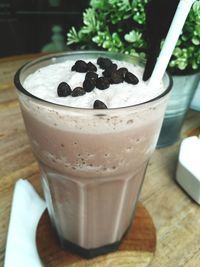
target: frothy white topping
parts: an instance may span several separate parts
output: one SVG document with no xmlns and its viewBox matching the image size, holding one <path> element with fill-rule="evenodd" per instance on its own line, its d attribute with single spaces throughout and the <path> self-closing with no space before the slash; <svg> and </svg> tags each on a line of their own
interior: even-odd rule
<svg viewBox="0 0 200 267">
<path fill-rule="evenodd" d="M 108 108 L 116 108 L 134 105 L 148 101 L 158 96 L 164 91 L 164 87 L 162 84 L 158 87 L 150 88 L 147 83 L 142 80 L 143 71 L 142 67 L 131 64 L 130 63 L 113 60 L 118 66 L 118 68 L 125 67 L 139 78 L 139 82 L 137 85 L 129 84 L 125 82 L 118 84 L 111 84 L 109 88 L 105 90 L 100 90 L 96 88 L 91 92 L 84 94 L 86 95 L 75 97 L 70 96 L 64 97 L 58 97 L 57 90 L 59 83 L 66 82 L 71 86 L 72 90 L 77 87 L 82 86 L 86 74 L 73 71 L 71 69 L 75 62 L 67 60 L 66 62 L 53 64 L 39 69 L 34 73 L 28 76 L 23 83 L 24 88 L 33 95 L 50 102 L 74 107 L 85 108 L 93 108 L 94 101 L 98 99 L 105 103 Z M 89 60 L 88 58 L 87 62 L 91 62 L 97 66 L 97 72 L 99 76 L 103 76 L 102 73 L 104 70 L 100 69 L 95 60 Z"/>
</svg>

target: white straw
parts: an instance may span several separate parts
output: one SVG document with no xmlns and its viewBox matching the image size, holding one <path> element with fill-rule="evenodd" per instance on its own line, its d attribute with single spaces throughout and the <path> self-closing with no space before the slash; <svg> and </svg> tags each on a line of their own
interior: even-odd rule
<svg viewBox="0 0 200 267">
<path fill-rule="evenodd" d="M 158 58 L 155 66 L 150 79 L 149 84 L 151 86 L 155 86 L 155 85 L 160 83 L 167 68 L 170 59 L 178 39 L 180 35 L 186 19 L 191 7 L 195 1 L 196 0 L 180 0 L 174 17 L 167 35 L 163 46 Z"/>
</svg>

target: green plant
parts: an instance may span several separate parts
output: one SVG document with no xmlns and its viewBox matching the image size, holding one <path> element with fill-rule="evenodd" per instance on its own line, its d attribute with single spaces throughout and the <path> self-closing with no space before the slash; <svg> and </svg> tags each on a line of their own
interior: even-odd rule
<svg viewBox="0 0 200 267">
<path fill-rule="evenodd" d="M 145 7 L 149 0 L 90 0 L 90 6 L 83 14 L 83 25 L 80 30 L 77 31 L 73 26 L 67 35 L 68 39 L 67 45 L 76 45 L 82 48 L 87 49 L 96 48 L 128 54 L 135 55 L 139 55 L 145 58 L 146 52 L 146 43 L 144 39 L 144 27 L 146 18 L 145 13 Z M 200 68 L 200 53 L 199 49 L 200 45 L 200 1 L 196 1 L 193 5 L 185 24 L 181 35 L 178 41 L 170 62 L 169 67 L 173 70 L 194 70 Z"/>
</svg>

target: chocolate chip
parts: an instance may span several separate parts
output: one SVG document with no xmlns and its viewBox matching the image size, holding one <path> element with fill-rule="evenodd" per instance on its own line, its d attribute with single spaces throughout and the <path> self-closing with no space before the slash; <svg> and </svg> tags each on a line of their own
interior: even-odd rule
<svg viewBox="0 0 200 267">
<path fill-rule="evenodd" d="M 99 100 L 95 100 L 94 105 L 93 103 L 93 108 L 96 109 L 107 109 L 107 107 L 103 102 Z"/>
<path fill-rule="evenodd" d="M 104 71 L 101 73 L 105 76 L 103 77 L 110 77 L 113 71 L 117 70 L 117 64 L 113 63 L 112 63 L 109 68 L 106 68 L 105 71 Z"/>
<path fill-rule="evenodd" d="M 87 71 L 85 78 L 88 79 L 97 79 L 98 78 L 98 74 L 94 72 L 90 71 L 88 73 Z"/>
<path fill-rule="evenodd" d="M 113 63 L 109 66 L 109 68 L 112 72 L 113 71 L 117 70 L 117 66 L 118 68 L 117 64 Z"/>
<path fill-rule="evenodd" d="M 97 68 L 93 63 L 89 62 L 87 64 L 88 71 L 92 71 L 96 72 L 97 70 Z"/>
<path fill-rule="evenodd" d="M 110 84 L 109 80 L 107 80 L 109 79 L 105 77 L 101 77 L 97 79 L 96 82 L 96 87 L 101 90 L 103 90 L 109 88 Z"/>
<path fill-rule="evenodd" d="M 71 96 L 74 97 L 81 96 L 85 94 L 86 93 L 84 89 L 81 87 L 77 87 L 72 91 Z"/>
<path fill-rule="evenodd" d="M 71 70 L 74 71 L 78 72 L 83 73 L 87 72 L 88 68 L 88 67 L 87 63 L 82 60 L 77 60 L 73 66 L 72 66 Z"/>
<path fill-rule="evenodd" d="M 58 96 L 61 97 L 65 97 L 71 94 L 71 89 L 69 85 L 65 82 L 61 82 L 58 86 L 57 91 Z"/>
<path fill-rule="evenodd" d="M 101 69 L 105 69 L 110 68 L 108 67 L 112 65 L 112 61 L 108 58 L 99 57 L 97 60 L 97 63 Z"/>
<path fill-rule="evenodd" d="M 124 67 L 118 69 L 118 73 L 124 78 L 126 73 L 128 72 L 128 69 Z"/>
<path fill-rule="evenodd" d="M 83 83 L 83 88 L 86 92 L 90 92 L 95 88 L 96 84 L 96 79 L 85 79 Z"/>
<path fill-rule="evenodd" d="M 108 69 L 107 69 L 101 73 L 104 75 L 102 76 L 106 77 L 110 77 L 111 75 L 111 73 L 113 72 Z"/>
<path fill-rule="evenodd" d="M 111 84 L 117 84 L 122 83 L 124 79 L 123 79 L 122 75 L 118 72 L 118 70 L 114 71 L 113 71 L 111 75 L 110 80 Z"/>
<path fill-rule="evenodd" d="M 138 83 L 139 81 L 139 80 L 135 75 L 130 72 L 128 72 L 125 74 L 125 78 L 124 79 L 127 83 L 134 84 L 134 85 Z"/>
</svg>

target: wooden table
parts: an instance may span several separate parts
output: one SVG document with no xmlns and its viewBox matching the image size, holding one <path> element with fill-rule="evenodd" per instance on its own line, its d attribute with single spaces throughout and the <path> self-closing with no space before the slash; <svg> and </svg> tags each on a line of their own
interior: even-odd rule
<svg viewBox="0 0 200 267">
<path fill-rule="evenodd" d="M 149 211 L 154 221 L 157 231 L 157 247 L 155 257 L 150 267 L 196 267 L 200 266 L 200 207 L 190 199 L 176 183 L 174 180 L 180 141 L 174 145 L 155 151 L 148 168 L 140 199 Z M 3 266 L 5 247 L 13 189 L 16 181 L 21 177 L 29 180 L 41 194 L 42 191 L 38 174 L 38 166 L 32 153 L 24 126 L 13 84 L 13 77 L 16 70 L 25 62 L 39 56 L 38 55 L 28 55 L 18 56 L 0 59 L 0 266 Z M 182 132 L 182 138 L 188 134 L 191 130 L 200 127 L 200 113 L 195 111 L 190 111 L 186 119 Z"/>
</svg>

